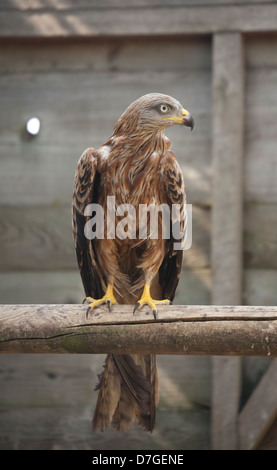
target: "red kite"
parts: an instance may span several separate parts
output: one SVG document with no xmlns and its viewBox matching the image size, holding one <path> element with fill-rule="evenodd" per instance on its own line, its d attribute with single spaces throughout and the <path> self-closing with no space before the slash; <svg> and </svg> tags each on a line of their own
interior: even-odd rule
<svg viewBox="0 0 277 470">
<path fill-rule="evenodd" d="M 73 199 L 73 229 L 77 259 L 84 288 L 89 305 L 87 315 L 101 304 L 107 304 L 109 310 L 113 304 L 133 304 L 135 310 L 147 305 L 152 309 L 155 319 L 158 304 L 169 304 L 174 298 L 180 275 L 182 262 L 182 250 L 175 248 L 172 230 L 176 221 L 170 211 L 170 238 L 162 237 L 162 213 L 158 212 L 158 236 L 152 238 L 149 217 L 147 219 L 144 236 L 140 238 L 139 215 L 139 208 L 153 204 L 159 207 L 165 205 L 171 210 L 174 205 L 179 205 L 181 212 L 180 223 L 184 239 L 185 229 L 185 191 L 182 173 L 175 155 L 171 149 L 171 143 L 165 135 L 165 128 L 177 124 L 193 127 L 193 118 L 178 101 L 169 96 L 157 93 L 151 93 L 140 98 L 130 105 L 116 123 L 113 134 L 106 143 L 97 150 L 90 148 L 84 151 L 78 163 L 74 184 Z M 106 359 L 104 370 L 100 377 L 98 398 L 92 424 L 94 430 L 103 430 L 111 425 L 114 430 L 127 430 L 135 420 L 146 430 L 152 431 L 155 423 L 155 409 L 158 399 L 158 388 L 155 355 L 117 355 L 109 354 Z M 90 218 L 95 212 L 95 207 L 100 207 L 106 224 L 111 219 L 108 208 L 108 197 L 114 197 L 116 212 L 113 219 L 117 225 L 116 230 L 106 225 L 99 237 L 99 220 L 94 219 L 97 236 L 86 232 Z M 120 227 L 125 208 L 131 206 L 135 209 L 128 218 L 128 231 L 131 224 L 133 237 L 124 236 L 126 224 Z M 120 206 L 123 212 L 117 213 Z"/>
</svg>

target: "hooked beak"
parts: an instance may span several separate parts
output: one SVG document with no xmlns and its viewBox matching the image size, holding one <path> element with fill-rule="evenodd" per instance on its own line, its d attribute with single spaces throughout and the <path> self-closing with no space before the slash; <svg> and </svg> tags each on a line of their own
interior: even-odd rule
<svg viewBox="0 0 277 470">
<path fill-rule="evenodd" d="M 184 125 L 190 127 L 192 132 L 194 125 L 194 120 L 192 116 L 187 110 L 183 109 L 182 112 L 183 120 L 182 118 L 183 124 Z"/>
<path fill-rule="evenodd" d="M 194 127 L 194 120 L 192 116 L 187 110 L 183 109 L 182 109 L 181 113 L 182 117 L 176 116 L 165 118 L 164 119 L 173 121 L 181 125 L 184 125 L 191 128 L 192 131 Z"/>
</svg>

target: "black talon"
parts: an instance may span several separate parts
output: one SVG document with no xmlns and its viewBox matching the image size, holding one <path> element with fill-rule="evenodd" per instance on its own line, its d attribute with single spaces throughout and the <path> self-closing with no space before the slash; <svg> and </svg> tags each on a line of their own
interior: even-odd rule
<svg viewBox="0 0 277 470">
<path fill-rule="evenodd" d="M 157 311 L 156 309 L 152 311 L 153 315 L 155 320 L 157 320 L 157 315 L 156 317 Z"/>
<path fill-rule="evenodd" d="M 111 301 L 109 300 L 107 300 L 107 304 L 109 312 L 111 312 Z"/>
<path fill-rule="evenodd" d="M 86 318 L 88 318 L 88 315 L 91 309 L 90 305 L 87 309 L 86 314 Z"/>
<path fill-rule="evenodd" d="M 85 297 L 82 303 L 83 305 L 86 301 L 86 297 Z"/>
<path fill-rule="evenodd" d="M 138 301 L 135 305 L 133 312 L 134 315 L 136 311 L 140 304 Z"/>
<path fill-rule="evenodd" d="M 173 303 L 174 302 L 170 301 L 169 305 L 172 305 Z"/>
</svg>

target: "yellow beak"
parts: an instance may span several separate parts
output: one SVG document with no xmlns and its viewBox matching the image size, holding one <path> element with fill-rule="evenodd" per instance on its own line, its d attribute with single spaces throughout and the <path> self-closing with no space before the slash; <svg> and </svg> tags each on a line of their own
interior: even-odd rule
<svg viewBox="0 0 277 470">
<path fill-rule="evenodd" d="M 178 116 L 175 116 L 164 118 L 166 120 L 170 120 L 175 122 L 181 125 L 184 125 L 192 128 L 190 129 L 192 130 L 194 126 L 194 122 L 193 118 L 190 113 L 186 109 L 182 109 L 181 113 L 182 117 Z"/>
</svg>

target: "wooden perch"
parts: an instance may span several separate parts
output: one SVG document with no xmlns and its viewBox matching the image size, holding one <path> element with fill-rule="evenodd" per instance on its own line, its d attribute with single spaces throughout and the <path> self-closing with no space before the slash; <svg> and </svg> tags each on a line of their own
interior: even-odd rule
<svg viewBox="0 0 277 470">
<path fill-rule="evenodd" d="M 277 307 L 227 306 L 159 306 L 157 322 L 153 319 L 152 314 L 146 307 L 141 311 L 133 315 L 132 311 L 133 307 L 127 305 L 113 306 L 110 314 L 106 306 L 100 307 L 86 319 L 86 305 L 44 305 L 0 305 L 0 353 L 143 353 L 193 355 L 277 356 Z"/>
</svg>

